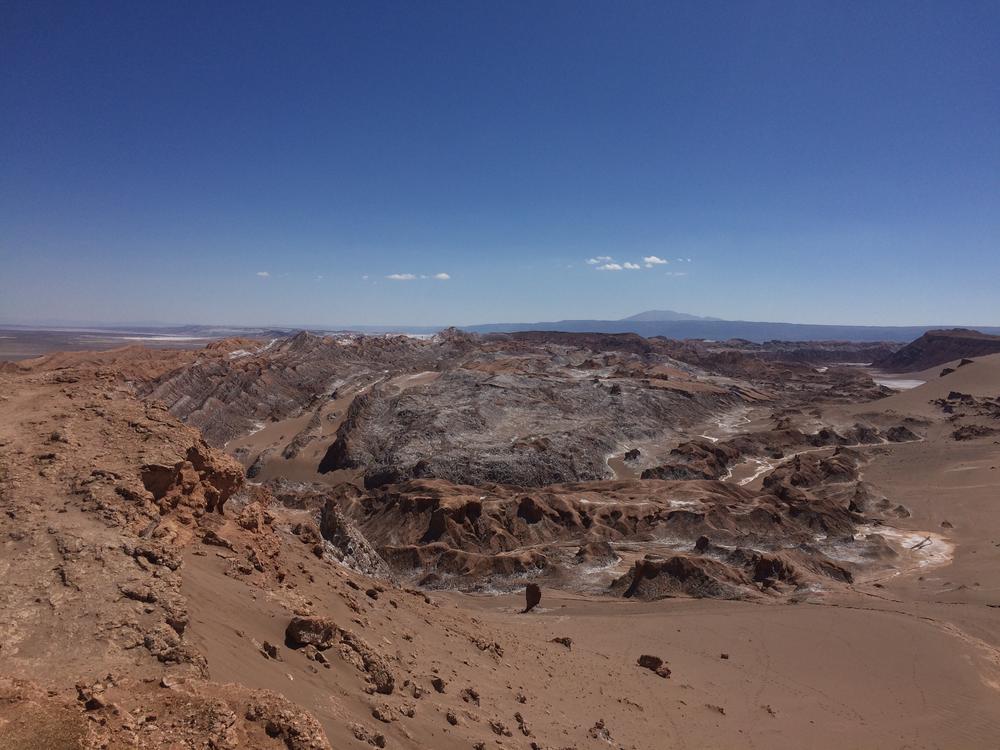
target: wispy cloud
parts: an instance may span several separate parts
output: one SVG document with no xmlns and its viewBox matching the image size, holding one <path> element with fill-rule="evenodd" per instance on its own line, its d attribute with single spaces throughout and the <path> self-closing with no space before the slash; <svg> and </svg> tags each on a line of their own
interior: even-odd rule
<svg viewBox="0 0 1000 750">
<path fill-rule="evenodd" d="M 257 273 L 256 271 L 256 276 L 263 278 L 269 278 L 271 274 L 267 271 L 258 271 Z"/>
<path fill-rule="evenodd" d="M 386 275 L 385 278 L 389 280 L 396 281 L 430 280 L 446 281 L 451 279 L 450 274 L 445 272 L 440 272 L 432 274 L 422 273 L 423 274 L 403 273 L 395 273 Z M 365 281 L 369 278 L 367 274 L 362 277 Z"/>
<path fill-rule="evenodd" d="M 675 272 L 669 271 L 664 273 L 666 276 L 677 277 L 681 277 L 689 275 L 684 271 L 679 271 Z"/>
<path fill-rule="evenodd" d="M 611 256 L 596 256 L 587 260 L 586 263 L 594 267 L 595 270 L 602 271 L 642 270 L 644 264 L 646 269 L 665 264 L 670 262 L 653 255 L 643 257 L 643 263 L 628 261 L 615 262 Z"/>
</svg>

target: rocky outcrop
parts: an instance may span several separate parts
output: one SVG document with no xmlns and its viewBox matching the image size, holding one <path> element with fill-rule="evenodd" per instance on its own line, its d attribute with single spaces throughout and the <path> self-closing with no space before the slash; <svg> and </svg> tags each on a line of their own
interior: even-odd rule
<svg viewBox="0 0 1000 750">
<path fill-rule="evenodd" d="M 146 490 L 150 492 L 164 514 L 181 506 L 198 511 L 223 513 L 226 501 L 239 489 L 243 481 L 243 468 L 232 458 L 212 450 L 201 440 L 186 451 L 185 459 L 172 465 L 156 464 L 147 464 L 141 467 L 141 481 Z"/>
<path fill-rule="evenodd" d="M 427 587 L 514 588 L 524 576 L 565 586 L 576 568 L 613 565 L 622 558 L 615 548 L 641 549 L 647 540 L 669 538 L 698 553 L 649 560 L 618 587 L 637 596 L 683 595 L 734 598 L 760 593 L 762 585 L 778 593 L 819 578 L 848 581 L 853 573 L 826 553 L 837 554 L 830 545 L 844 545 L 857 558 L 871 558 L 869 541 L 853 537 L 864 515 L 888 512 L 857 479 L 862 458 L 856 449 L 842 447 L 849 440 L 883 440 L 876 430 L 859 427 L 848 430 L 849 437 L 828 429 L 812 434 L 785 431 L 796 444 L 834 446 L 832 451 L 813 449 L 778 463 L 758 491 L 715 480 L 662 481 L 652 479 L 597 483 L 571 483 L 532 489 L 495 485 L 473 487 L 435 480 L 414 480 L 366 491 L 344 489 L 324 506 L 328 519 L 349 519 L 393 573 Z M 711 455 L 712 443 L 702 442 L 686 449 L 681 455 Z M 781 552 L 774 559 L 746 551 L 750 547 Z M 290 487 L 281 495 L 297 506 Z M 838 541 L 817 545 L 817 538 Z M 338 528 L 344 521 L 329 522 Z"/>
<path fill-rule="evenodd" d="M 660 465 L 642 471 L 641 479 L 671 479 L 676 480 L 717 479 L 727 476 L 732 467 L 740 461 L 749 458 L 781 459 L 791 454 L 807 451 L 811 448 L 838 447 L 853 445 L 875 445 L 886 441 L 899 442 L 918 438 L 907 427 L 896 426 L 884 434 L 875 426 L 859 422 L 841 431 L 826 427 L 808 434 L 783 422 L 772 430 L 749 433 L 726 441 L 714 442 L 699 438 L 682 443 L 671 451 L 667 461 Z"/>
<path fill-rule="evenodd" d="M 702 479 L 718 479 L 724 475 L 729 465 L 737 460 L 741 455 L 741 446 L 725 443 L 714 443 L 701 439 L 686 442 L 671 451 L 669 462 L 642 472 L 641 479 L 674 479 L 679 480 Z"/>
<path fill-rule="evenodd" d="M 159 685 L 108 675 L 101 681 L 82 681 L 76 688 L 77 700 L 27 680 L 0 677 L 0 724 L 3 728 L 4 747 L 13 750 L 33 748 L 180 747 L 257 748 L 264 750 L 332 750 L 320 725 L 311 715 L 275 693 L 232 685 L 215 685 L 198 681 L 165 679 Z"/>
<path fill-rule="evenodd" d="M 323 539 L 328 543 L 327 549 L 341 562 L 369 576 L 389 580 L 393 578 L 388 566 L 376 550 L 353 524 L 340 510 L 336 500 L 328 498 L 322 508 L 319 528 Z"/>
<path fill-rule="evenodd" d="M 610 474 L 605 458 L 619 443 L 645 439 L 662 432 L 664 424 L 687 425 L 716 409 L 739 402 L 740 395 L 717 388 L 692 392 L 652 387 L 626 380 L 609 385 L 551 374 L 551 385 L 534 373 L 518 372 L 490 373 L 469 367 L 449 370 L 418 390 L 397 391 L 380 387 L 354 399 L 343 422 L 317 469 L 321 473 L 363 466 L 365 486 L 371 489 L 416 478 L 439 478 L 466 484 L 500 483 L 535 487 L 558 482 L 604 479 Z"/>
<path fill-rule="evenodd" d="M 998 428 L 982 425 L 965 425 L 954 430 L 951 434 L 952 438 L 957 441 L 967 441 L 987 437 L 991 437 L 1000 434 L 1000 428 Z"/>
<path fill-rule="evenodd" d="M 368 677 L 375 692 L 391 695 L 395 686 L 395 677 L 388 661 L 364 640 L 351 631 L 337 626 L 333 621 L 327 618 L 306 616 L 299 616 L 292 619 L 286 628 L 285 635 L 286 646 L 293 649 L 309 646 L 322 651 L 337 647 L 342 658 L 353 664 Z"/>
<path fill-rule="evenodd" d="M 331 391 L 331 382 L 369 382 L 378 379 L 388 367 L 420 370 L 431 369 L 459 354 L 464 347 L 448 340 L 426 341 L 402 336 L 337 339 L 301 332 L 292 337 L 275 340 L 240 357 L 203 357 L 187 366 L 142 383 L 142 395 L 165 403 L 173 414 L 199 429 L 210 444 L 217 446 L 254 428 L 255 424 L 296 416 L 315 406 L 318 397 Z M 315 432 L 306 428 L 290 452 L 297 453 Z"/>
<path fill-rule="evenodd" d="M 673 556 L 665 558 L 648 556 L 634 564 L 633 568 L 613 583 L 612 592 L 627 598 L 635 597 L 649 600 L 681 595 L 702 598 L 736 599 L 743 596 L 742 589 L 750 584 L 750 579 L 745 575 L 712 558 L 699 557 Z"/>
</svg>

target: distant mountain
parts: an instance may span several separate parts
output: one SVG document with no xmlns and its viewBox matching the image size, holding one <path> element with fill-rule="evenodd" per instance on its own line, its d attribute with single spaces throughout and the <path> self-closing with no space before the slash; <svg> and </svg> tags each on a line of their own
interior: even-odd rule
<svg viewBox="0 0 1000 750">
<path fill-rule="evenodd" d="M 634 333 L 647 338 L 658 336 L 674 339 L 703 339 L 719 341 L 741 339 L 757 343 L 773 341 L 832 341 L 909 343 L 929 332 L 958 327 L 952 326 L 862 326 L 806 324 L 752 321 L 736 321 L 697 316 L 668 310 L 651 310 L 619 320 L 566 320 L 530 323 L 491 323 L 459 327 L 463 331 L 479 333 L 498 333 L 536 331 L 609 334 Z M 372 334 L 402 334 L 428 336 L 443 330 L 446 326 L 389 326 L 367 325 L 340 326 L 310 325 L 253 327 L 198 325 L 142 326 L 95 326 L 91 327 L 6 325 L 0 322 L 0 329 L 11 331 L 60 331 L 77 334 L 92 333 L 153 335 L 213 339 L 234 336 L 265 338 L 281 337 L 302 329 L 321 334 L 352 332 Z M 970 335 L 1000 336 L 1000 327 L 978 327 Z M 906 365 L 901 362 L 897 365 L 883 364 L 885 370 Z"/>
<path fill-rule="evenodd" d="M 608 333 L 635 333 L 645 337 L 661 336 L 676 339 L 694 338 L 715 340 L 742 339 L 760 343 L 768 341 L 801 341 L 910 342 L 930 330 L 944 328 L 948 326 L 864 326 L 801 324 L 777 322 L 735 321 L 703 319 L 663 321 L 625 320 L 568 320 L 532 323 L 487 324 L 462 327 L 467 331 L 481 333 L 544 331 Z M 1000 334 L 1000 327 L 979 327 L 979 331 L 990 334 Z"/>
<path fill-rule="evenodd" d="M 621 321 L 642 322 L 670 322 L 683 321 L 706 320 L 720 320 L 719 318 L 698 316 L 671 310 L 650 310 L 624 318 Z"/>
<path fill-rule="evenodd" d="M 964 329 L 930 330 L 900 350 L 874 362 L 875 366 L 889 372 L 913 372 L 944 364 L 951 361 L 988 355 L 1000 352 L 1000 336 L 991 335 L 978 331 Z"/>
</svg>

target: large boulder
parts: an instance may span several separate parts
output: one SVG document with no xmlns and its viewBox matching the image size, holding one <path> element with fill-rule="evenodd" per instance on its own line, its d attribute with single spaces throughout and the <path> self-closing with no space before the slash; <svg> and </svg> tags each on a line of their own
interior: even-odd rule
<svg viewBox="0 0 1000 750">
<path fill-rule="evenodd" d="M 311 645 L 319 649 L 326 649 L 332 646 L 339 633 L 339 627 L 329 618 L 310 616 L 295 616 L 286 627 L 285 636 L 286 645 L 290 648 L 298 648 Z"/>
</svg>

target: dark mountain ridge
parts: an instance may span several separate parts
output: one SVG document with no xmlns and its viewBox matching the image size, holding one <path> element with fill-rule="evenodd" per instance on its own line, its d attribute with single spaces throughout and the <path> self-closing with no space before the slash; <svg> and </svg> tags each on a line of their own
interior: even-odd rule
<svg viewBox="0 0 1000 750">
<path fill-rule="evenodd" d="M 912 372 L 926 369 L 959 359 L 983 356 L 1000 352 L 1000 336 L 987 334 L 980 331 L 959 328 L 955 329 L 929 331 L 899 350 L 875 361 L 874 365 L 883 370 L 891 372 Z"/>
<path fill-rule="evenodd" d="M 635 333 L 647 338 L 659 336 L 676 339 L 704 339 L 720 341 L 732 339 L 743 339 L 758 343 L 769 341 L 845 341 L 868 342 L 885 341 L 907 343 L 943 326 L 864 326 L 745 321 L 710 320 L 640 321 L 626 319 L 622 320 L 566 320 L 551 322 L 526 323 L 486 324 L 462 327 L 466 331 L 482 333 L 545 331 L 607 333 Z M 1000 334 L 1000 327 L 982 327 L 977 330 L 987 334 Z"/>
</svg>

